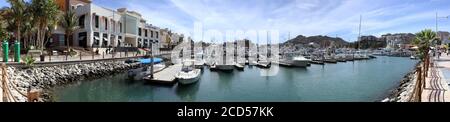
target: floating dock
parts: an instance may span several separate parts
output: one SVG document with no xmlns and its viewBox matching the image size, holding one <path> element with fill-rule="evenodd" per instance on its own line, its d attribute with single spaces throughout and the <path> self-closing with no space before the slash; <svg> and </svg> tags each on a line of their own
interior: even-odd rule
<svg viewBox="0 0 450 122">
<path fill-rule="evenodd" d="M 151 83 L 166 84 L 174 84 L 176 81 L 175 75 L 180 71 L 181 71 L 182 66 L 181 64 L 177 64 L 168 67 L 158 72 L 153 75 L 153 78 L 150 78 L 150 76 L 145 77 L 144 80 L 145 80 Z"/>
</svg>

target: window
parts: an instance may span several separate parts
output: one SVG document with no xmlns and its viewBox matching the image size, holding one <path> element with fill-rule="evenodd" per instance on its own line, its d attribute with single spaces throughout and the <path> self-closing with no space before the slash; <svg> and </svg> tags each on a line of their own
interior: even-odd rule
<svg viewBox="0 0 450 122">
<path fill-rule="evenodd" d="M 112 32 L 116 32 L 116 25 L 114 20 L 111 20 Z"/>
<path fill-rule="evenodd" d="M 94 14 L 95 27 L 95 28 L 99 28 L 99 16 L 95 15 Z"/>
<path fill-rule="evenodd" d="M 122 32 L 122 24 L 123 23 L 119 22 L 119 30 L 121 34 Z"/>
<path fill-rule="evenodd" d="M 145 37 L 148 37 L 148 30 L 146 28 L 144 32 L 145 33 Z"/>
<path fill-rule="evenodd" d="M 159 34 L 160 33 L 156 32 L 156 38 L 159 38 Z"/>
<path fill-rule="evenodd" d="M 153 38 L 154 37 L 153 32 L 152 30 L 151 32 L 151 38 Z"/>
<path fill-rule="evenodd" d="M 82 15 L 79 17 L 78 24 L 80 28 L 84 28 L 85 24 L 85 15 Z"/>
<path fill-rule="evenodd" d="M 141 36 L 142 36 L 142 28 L 138 28 L 138 35 Z"/>
<path fill-rule="evenodd" d="M 105 30 L 108 30 L 108 20 L 105 16 L 104 20 L 105 22 L 104 21 L 105 25 Z"/>
</svg>

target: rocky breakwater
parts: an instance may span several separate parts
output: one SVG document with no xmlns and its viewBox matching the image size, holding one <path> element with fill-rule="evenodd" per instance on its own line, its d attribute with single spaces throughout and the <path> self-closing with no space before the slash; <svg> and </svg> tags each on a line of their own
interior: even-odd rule
<svg viewBox="0 0 450 122">
<path fill-rule="evenodd" d="M 136 64 L 128 64 L 122 61 L 104 61 L 100 62 L 80 64 L 63 65 L 44 67 L 21 68 L 15 67 L 8 67 L 8 78 L 10 82 L 10 85 L 14 85 L 22 93 L 27 93 L 28 89 L 31 89 L 41 91 L 41 96 L 42 101 L 49 101 L 51 96 L 49 94 L 48 90 L 56 86 L 61 86 L 74 83 L 88 79 L 93 79 L 124 72 L 129 69 L 136 68 L 140 65 Z M 27 98 L 13 89 L 13 96 L 21 102 L 25 102 Z"/>
<path fill-rule="evenodd" d="M 416 69 L 414 69 L 406 75 L 402 79 L 400 82 L 400 84 L 396 89 L 392 90 L 391 94 L 386 98 L 383 100 L 381 101 L 384 102 L 409 102 L 410 98 L 412 95 L 413 94 L 416 83 L 417 79 L 418 80 L 416 72 Z M 415 66 L 417 67 L 421 65 L 421 63 L 417 63 L 419 64 Z"/>
</svg>

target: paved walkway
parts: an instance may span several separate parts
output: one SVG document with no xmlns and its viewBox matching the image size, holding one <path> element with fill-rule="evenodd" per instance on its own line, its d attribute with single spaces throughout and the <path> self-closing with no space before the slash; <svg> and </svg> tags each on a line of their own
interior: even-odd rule
<svg viewBox="0 0 450 122">
<path fill-rule="evenodd" d="M 433 60 L 434 64 L 430 68 L 428 76 L 426 77 L 425 88 L 423 91 L 422 96 L 422 101 L 425 102 L 450 102 L 450 93 L 449 89 L 450 73 L 450 56 L 444 55 L 442 55 L 438 60 L 436 56 Z"/>
<path fill-rule="evenodd" d="M 112 59 L 131 58 L 135 58 L 140 56 L 144 56 L 146 54 L 139 54 L 135 52 L 128 52 L 128 54 L 127 54 L 124 52 L 119 52 L 115 54 L 95 55 L 87 55 L 83 54 L 80 58 L 80 55 L 74 56 L 59 55 L 45 56 L 44 62 L 40 61 L 40 57 L 34 57 L 34 58 L 36 61 L 36 63 L 46 63 L 61 62 L 81 61 L 89 61 L 107 59 Z M 158 54 L 153 55 L 156 56 L 169 55 L 172 53 L 168 52 L 162 52 Z M 12 64 L 17 63 L 11 58 L 9 58 L 9 63 Z M 20 57 L 22 57 L 21 61 L 22 63 L 25 62 L 24 59 L 27 56 L 23 55 Z"/>
</svg>

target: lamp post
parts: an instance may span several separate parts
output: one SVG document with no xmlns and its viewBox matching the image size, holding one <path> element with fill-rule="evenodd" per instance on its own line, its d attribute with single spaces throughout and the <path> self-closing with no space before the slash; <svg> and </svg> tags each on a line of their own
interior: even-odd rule
<svg viewBox="0 0 450 122">
<path fill-rule="evenodd" d="M 438 28 L 438 20 L 441 19 L 448 19 L 450 16 L 450 15 L 444 16 L 438 16 L 438 12 L 436 12 L 436 33 L 438 37 L 440 37 L 438 31 L 439 31 Z"/>
</svg>

